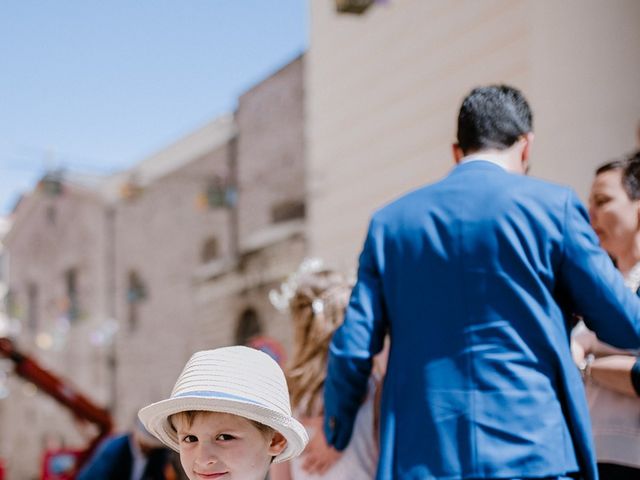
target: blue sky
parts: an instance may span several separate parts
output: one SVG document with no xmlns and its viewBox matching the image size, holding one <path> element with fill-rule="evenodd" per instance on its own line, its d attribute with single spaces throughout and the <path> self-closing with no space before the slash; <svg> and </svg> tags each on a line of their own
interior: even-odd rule
<svg viewBox="0 0 640 480">
<path fill-rule="evenodd" d="M 219 115 L 234 110 L 238 95 L 306 49 L 308 41 L 308 0 L 109 0 L 64 0 L 60 1 L 4 0 L 0 6 L 0 216 L 9 213 L 20 191 L 29 190 L 46 169 L 62 168 L 92 174 L 110 173 L 129 166 Z"/>
</svg>

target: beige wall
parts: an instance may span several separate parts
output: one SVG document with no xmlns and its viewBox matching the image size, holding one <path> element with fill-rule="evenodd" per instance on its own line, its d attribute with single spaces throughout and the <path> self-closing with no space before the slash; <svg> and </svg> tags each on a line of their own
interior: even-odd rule
<svg viewBox="0 0 640 480">
<path fill-rule="evenodd" d="M 640 2 L 634 0 L 590 1 L 571 0 L 560 2 L 530 2 L 532 40 L 531 45 L 531 88 L 528 92 L 537 116 L 536 132 L 537 136 L 535 174 L 573 186 L 586 201 L 595 166 L 634 149 L 637 145 L 636 133 L 640 120 Z"/>
<path fill-rule="evenodd" d="M 341 267 L 351 267 L 356 261 L 369 217 L 374 209 L 412 188 L 439 179 L 452 165 L 450 145 L 454 138 L 457 109 L 463 96 L 477 84 L 501 82 L 520 87 L 531 101 L 535 117 L 536 144 L 534 148 L 533 175 L 572 185 L 584 198 L 595 166 L 605 160 L 634 148 L 636 126 L 640 116 L 640 30 L 636 29 L 640 14 L 640 3 L 634 0 L 605 2 L 594 0 L 579 1 L 497 0 L 390 0 L 373 6 L 363 15 L 337 15 L 332 2 L 311 1 L 311 40 L 307 60 L 307 113 L 309 213 L 309 239 L 311 252 Z"/>
</svg>

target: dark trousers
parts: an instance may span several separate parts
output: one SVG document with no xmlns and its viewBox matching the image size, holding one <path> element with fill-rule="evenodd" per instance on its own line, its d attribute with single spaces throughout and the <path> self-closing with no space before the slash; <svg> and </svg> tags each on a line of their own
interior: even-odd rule
<svg viewBox="0 0 640 480">
<path fill-rule="evenodd" d="M 598 463 L 598 469 L 600 480 L 635 480 L 640 479 L 640 469 L 621 465 L 604 463 Z"/>
</svg>

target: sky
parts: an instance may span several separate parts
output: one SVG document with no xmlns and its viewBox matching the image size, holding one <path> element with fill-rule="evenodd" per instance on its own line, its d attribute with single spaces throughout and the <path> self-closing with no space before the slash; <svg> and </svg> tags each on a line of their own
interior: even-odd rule
<svg viewBox="0 0 640 480">
<path fill-rule="evenodd" d="M 64 0 L 60 1 L 4 0 L 0 3 L 0 216 L 9 214 L 21 192 L 28 192 L 46 171 L 62 169 L 87 174 L 109 174 L 129 167 L 220 115 L 234 110 L 239 95 L 304 51 L 308 44 L 308 0 Z"/>
</svg>

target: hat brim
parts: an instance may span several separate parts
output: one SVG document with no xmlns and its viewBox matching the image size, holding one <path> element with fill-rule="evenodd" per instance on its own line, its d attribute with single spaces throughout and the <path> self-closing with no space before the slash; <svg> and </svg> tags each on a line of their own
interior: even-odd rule
<svg viewBox="0 0 640 480">
<path fill-rule="evenodd" d="M 268 426 L 283 435 L 287 441 L 286 449 L 274 458 L 274 463 L 284 462 L 302 453 L 308 441 L 308 436 L 304 427 L 294 417 L 281 414 L 258 404 L 237 399 L 204 397 L 196 395 L 186 395 L 160 401 L 143 408 L 139 412 L 139 417 L 146 428 L 166 445 L 174 450 L 179 451 L 177 434 L 169 422 L 169 417 L 174 414 L 187 411 L 201 411 L 226 413 L 240 416 Z"/>
</svg>

